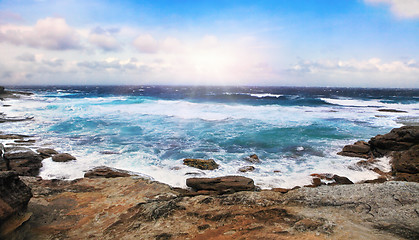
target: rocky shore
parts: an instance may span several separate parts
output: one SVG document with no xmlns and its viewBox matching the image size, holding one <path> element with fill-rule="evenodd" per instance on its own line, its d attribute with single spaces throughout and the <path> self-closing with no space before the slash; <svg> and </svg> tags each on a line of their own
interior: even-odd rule
<svg viewBox="0 0 419 240">
<path fill-rule="evenodd" d="M 381 176 L 363 183 L 353 183 L 348 178 L 330 173 L 312 173 L 313 181 L 311 185 L 289 189 L 260 190 L 249 177 L 231 176 L 215 178 L 191 178 L 187 180 L 188 189 L 173 188 L 168 185 L 142 178 L 126 171 L 104 167 L 95 168 L 86 173 L 84 178 L 71 181 L 57 180 L 44 180 L 37 176 L 43 160 L 50 157 L 56 162 L 75 161 L 74 157 L 67 153 L 60 153 L 52 149 L 39 148 L 35 151 L 30 147 L 34 140 L 30 135 L 20 135 L 1 133 L 0 138 L 14 142 L 1 148 L 0 173 L 0 239 L 190 239 L 419 239 L 419 127 L 405 127 L 394 129 L 389 133 L 371 138 L 368 142 L 358 142 L 344 147 L 340 155 L 362 158 L 355 167 L 371 169 Z M 215 169 L 219 166 L 214 160 L 185 159 L 184 163 L 200 169 Z M 377 158 L 391 158 L 391 172 L 385 172 L 376 167 Z M 257 155 L 250 155 L 248 162 L 253 163 L 259 161 Z"/>
</svg>

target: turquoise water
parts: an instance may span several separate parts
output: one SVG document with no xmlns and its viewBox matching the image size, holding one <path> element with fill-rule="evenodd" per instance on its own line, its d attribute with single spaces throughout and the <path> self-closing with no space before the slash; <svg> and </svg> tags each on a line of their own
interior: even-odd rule
<svg viewBox="0 0 419 240">
<path fill-rule="evenodd" d="M 26 87 L 22 89 L 36 93 L 19 100 L 7 100 L 13 106 L 1 109 L 9 116 L 34 116 L 34 121 L 3 124 L 12 133 L 32 133 L 38 137 L 37 146 L 52 147 L 75 155 L 78 160 L 70 163 L 56 163 L 46 158 L 41 177 L 72 179 L 82 177 L 85 171 L 95 166 L 104 165 L 125 169 L 176 186 L 185 186 L 185 179 L 192 176 L 209 177 L 227 175 L 241 175 L 253 178 L 257 184 L 263 187 L 286 187 L 309 184 L 311 173 L 334 173 L 346 176 L 355 181 L 376 177 L 375 173 L 360 169 L 354 169 L 353 164 L 360 159 L 343 157 L 335 154 L 345 145 L 361 139 L 365 140 L 405 124 L 417 124 L 419 113 L 419 90 L 383 89 L 289 88 L 246 87 L 234 88 L 202 87 L 124 86 L 101 87 Z M 222 166 L 214 171 L 203 171 L 183 166 L 181 161 L 185 158 L 213 158 Z M 252 165 L 242 159 L 251 154 L 257 154 L 262 161 L 254 172 L 238 173 L 238 167 Z M 397 109 L 407 113 L 378 112 L 379 109 Z M 382 168 L 388 167 L 383 159 Z"/>
</svg>

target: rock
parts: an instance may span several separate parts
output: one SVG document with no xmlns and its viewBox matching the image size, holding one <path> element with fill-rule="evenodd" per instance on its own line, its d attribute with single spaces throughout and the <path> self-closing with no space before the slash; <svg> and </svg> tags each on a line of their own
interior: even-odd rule
<svg viewBox="0 0 419 240">
<path fill-rule="evenodd" d="M 251 156 L 245 158 L 246 161 L 253 163 L 260 163 L 260 159 L 259 158 L 256 154 L 254 154 L 250 155 Z"/>
<path fill-rule="evenodd" d="M 0 139 L 22 139 L 26 137 L 31 137 L 26 135 L 12 134 L 2 134 L 1 136 L 0 134 Z"/>
<path fill-rule="evenodd" d="M 67 153 L 59 153 L 61 154 L 57 154 L 53 156 L 52 155 L 52 160 L 56 162 L 67 162 L 72 160 L 76 160 L 77 159 L 73 156 Z"/>
<path fill-rule="evenodd" d="M 88 171 L 84 175 L 85 178 L 109 178 L 124 177 L 128 177 L 132 175 L 128 172 L 126 171 L 117 169 L 104 166 L 100 166 L 102 167 L 97 167 Z"/>
<path fill-rule="evenodd" d="M 322 221 L 310 219 L 303 219 L 295 223 L 294 228 L 298 231 L 313 231 L 315 230 L 324 224 Z"/>
<path fill-rule="evenodd" d="M 380 109 L 376 111 L 382 112 L 386 112 L 399 113 L 407 113 L 407 111 L 400 110 L 394 109 Z"/>
<path fill-rule="evenodd" d="M 349 184 L 354 184 L 353 182 L 346 177 L 344 177 L 337 175 L 333 175 L 332 179 L 336 182 L 334 183 L 340 185 Z"/>
<path fill-rule="evenodd" d="M 186 180 L 186 185 L 192 188 L 197 191 L 201 190 L 205 190 L 216 191 L 221 194 L 225 193 L 243 191 L 251 191 L 255 190 L 255 186 L 252 179 L 240 176 L 225 176 L 227 177 L 207 178 L 190 178 Z"/>
<path fill-rule="evenodd" d="M 271 190 L 275 192 L 286 193 L 290 191 L 292 189 L 280 188 L 272 188 Z"/>
<path fill-rule="evenodd" d="M 319 178 L 325 180 L 333 180 L 333 174 L 327 173 L 323 173 L 317 174 L 319 173 L 312 173 L 314 174 L 310 174 L 310 176 Z"/>
<path fill-rule="evenodd" d="M 338 155 L 354 157 L 366 158 L 370 158 L 371 156 L 371 150 L 369 144 L 364 141 L 358 141 L 353 144 L 344 146 L 343 150 L 341 152 L 337 153 Z"/>
<path fill-rule="evenodd" d="M 41 157 L 46 158 L 50 157 L 59 153 L 55 150 L 50 148 L 40 148 L 36 150 L 41 156 Z"/>
<path fill-rule="evenodd" d="M 212 159 L 205 160 L 203 159 L 184 159 L 183 162 L 183 164 L 188 166 L 197 168 L 203 170 L 213 170 L 218 168 L 220 166 Z"/>
<path fill-rule="evenodd" d="M 402 151 L 407 150 L 414 145 L 419 144 L 419 126 L 405 126 L 400 128 L 396 128 L 392 130 L 388 133 L 383 135 L 378 135 L 372 138 L 369 142 L 370 147 L 374 156 L 379 157 L 385 156 L 387 154 L 392 151 Z"/>
<path fill-rule="evenodd" d="M 320 178 L 313 178 L 312 181 L 313 185 L 316 187 L 323 185 L 324 185 L 324 182 L 323 184 Z"/>
<path fill-rule="evenodd" d="M 14 215 L 25 211 L 27 207 L 28 203 L 32 196 L 31 189 L 25 184 L 20 180 L 16 172 L 8 171 L 0 172 L 0 229 L 4 230 L 6 228 L 7 232 L 15 229 L 10 229 L 10 225 L 7 227 L 4 227 L 8 219 Z M 18 227 L 15 223 L 12 226 Z M 1 235 L 5 234 L 2 231 Z"/>
<path fill-rule="evenodd" d="M 239 168 L 239 170 L 237 171 L 243 172 L 247 172 L 256 170 L 255 169 L 255 167 L 251 166 L 246 166 Z"/>
<path fill-rule="evenodd" d="M 39 170 L 42 166 L 42 157 L 38 154 L 28 148 L 22 147 L 6 147 L 4 157 L 6 161 L 4 162 L 0 162 L 0 170 L 7 170 L 8 166 L 6 165 L 9 164 L 11 170 L 16 171 L 19 175 L 30 176 L 35 176 L 39 174 Z"/>
<path fill-rule="evenodd" d="M 401 152 L 396 152 L 391 156 L 393 156 L 392 163 L 392 170 L 395 172 L 401 172 L 406 173 L 415 174 L 419 173 L 419 145 L 412 146 L 409 150 Z"/>
</svg>

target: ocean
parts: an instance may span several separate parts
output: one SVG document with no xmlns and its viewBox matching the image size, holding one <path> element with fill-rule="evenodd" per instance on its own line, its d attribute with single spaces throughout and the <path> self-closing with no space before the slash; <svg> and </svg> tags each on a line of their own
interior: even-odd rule
<svg viewBox="0 0 419 240">
<path fill-rule="evenodd" d="M 3 123 L 3 132 L 34 135 L 37 140 L 33 148 L 50 147 L 62 152 L 67 152 L 78 158 L 75 162 L 59 163 L 45 158 L 40 176 L 44 178 L 74 179 L 83 177 L 85 171 L 96 166 L 104 165 L 134 172 L 142 176 L 178 187 L 185 187 L 185 179 L 192 177 L 212 177 L 230 175 L 240 175 L 252 178 L 262 188 L 303 186 L 311 182 L 310 173 L 332 173 L 347 177 L 355 182 L 377 177 L 377 173 L 355 166 L 360 159 L 340 156 L 336 154 L 347 144 L 360 140 L 367 140 L 378 134 L 385 134 L 393 128 L 405 125 L 419 125 L 419 89 L 372 89 L 338 88 L 268 87 L 219 87 L 173 86 L 26 86 L 7 88 L 11 90 L 28 91 L 35 94 L 1 102 L 12 106 L 0 108 L 9 117 L 33 117 L 31 121 Z M 218 170 L 206 171 L 182 165 L 184 158 L 214 159 L 220 166 Z M 253 164 L 243 159 L 252 154 L 257 154 L 262 162 Z M 383 159 L 376 165 L 383 170 L 389 170 L 388 159 Z M 254 165 L 255 171 L 242 173 L 238 168 Z M 394 108 L 400 112 L 386 111 Z"/>
</svg>

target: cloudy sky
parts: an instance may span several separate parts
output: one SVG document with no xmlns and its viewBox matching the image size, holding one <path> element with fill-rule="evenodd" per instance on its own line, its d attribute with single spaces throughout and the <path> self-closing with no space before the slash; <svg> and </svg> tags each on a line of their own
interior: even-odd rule
<svg viewBox="0 0 419 240">
<path fill-rule="evenodd" d="M 36 85 L 43 84 L 54 85 L 77 84 L 134 84 L 251 85 L 310 86 L 375 87 L 419 87 L 419 0 L 259 0 L 201 0 L 106 1 L 88 0 L 0 0 L 0 85 Z"/>
</svg>

